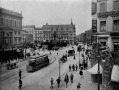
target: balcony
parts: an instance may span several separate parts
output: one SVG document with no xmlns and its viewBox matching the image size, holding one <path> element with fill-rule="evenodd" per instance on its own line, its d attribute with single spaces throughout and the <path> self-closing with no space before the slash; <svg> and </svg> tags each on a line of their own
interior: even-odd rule
<svg viewBox="0 0 119 90">
<path fill-rule="evenodd" d="M 98 18 L 107 18 L 108 16 L 115 17 L 119 16 L 119 11 L 110 11 L 108 12 L 104 12 L 100 13 L 102 12 L 98 13 Z"/>
</svg>

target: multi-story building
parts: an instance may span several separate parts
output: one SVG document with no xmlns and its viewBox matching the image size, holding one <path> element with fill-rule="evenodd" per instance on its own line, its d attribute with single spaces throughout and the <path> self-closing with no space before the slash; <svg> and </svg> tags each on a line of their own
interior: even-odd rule
<svg viewBox="0 0 119 90">
<path fill-rule="evenodd" d="M 28 32 L 24 30 L 22 32 L 22 41 L 25 45 L 25 43 L 29 43 L 33 42 L 33 35 Z"/>
<path fill-rule="evenodd" d="M 74 44 L 74 40 L 76 35 L 75 28 L 75 26 L 72 22 L 71 20 L 71 24 L 56 25 L 48 25 L 48 23 L 45 23 L 47 24 L 42 26 L 42 27 L 44 35 L 44 40 L 47 41 L 48 39 L 48 41 L 56 39 L 56 40 L 63 41 L 68 41 L 68 43 L 73 44 Z"/>
<path fill-rule="evenodd" d="M 1 41 L 0 46 L 0 48 L 4 49 L 8 48 L 7 49 L 19 44 L 22 42 L 21 36 L 22 26 L 22 20 L 23 16 L 22 18 L 22 13 L 18 13 L 10 10 L 5 9 L 0 7 L 0 43 Z"/>
<path fill-rule="evenodd" d="M 97 0 L 93 0 L 91 5 L 92 5 L 91 11 L 92 10 L 91 12 L 92 16 L 92 30 L 95 34 L 97 31 Z"/>
<path fill-rule="evenodd" d="M 43 30 L 42 28 L 35 28 L 35 41 L 41 41 L 41 43 L 44 39 L 44 35 Z"/>
<path fill-rule="evenodd" d="M 22 26 L 22 29 L 28 32 L 28 33 L 33 35 L 33 42 L 35 39 L 35 25 L 24 25 L 26 26 Z"/>
<path fill-rule="evenodd" d="M 97 31 L 99 35 L 98 35 L 100 39 L 99 41 L 104 44 L 105 44 L 109 47 L 112 52 L 119 52 L 119 0 L 98 0 L 97 3 L 97 17 L 98 15 L 97 21 L 98 25 L 97 26 Z"/>
<path fill-rule="evenodd" d="M 92 29 L 88 29 L 90 30 L 86 30 L 85 33 L 85 40 L 87 44 L 91 44 L 92 42 L 92 38 L 93 34 Z"/>
</svg>

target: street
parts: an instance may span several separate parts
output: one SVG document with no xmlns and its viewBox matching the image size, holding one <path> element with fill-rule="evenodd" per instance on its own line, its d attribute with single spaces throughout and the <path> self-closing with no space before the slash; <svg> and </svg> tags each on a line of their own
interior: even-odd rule
<svg viewBox="0 0 119 90">
<path fill-rule="evenodd" d="M 27 61 L 20 62 L 19 65 L 22 71 L 22 77 L 23 85 L 22 90 L 50 90 L 50 82 L 51 76 L 54 80 L 54 86 L 55 90 L 57 90 L 57 86 L 56 79 L 58 78 L 59 74 L 59 61 L 58 61 L 61 56 L 67 52 L 65 51 L 71 49 L 71 47 L 67 47 L 65 48 L 64 48 L 58 51 L 54 51 L 52 51 L 52 55 L 56 58 L 56 60 L 47 66 L 35 72 L 31 73 L 27 73 L 25 69 L 25 66 Z M 65 88 L 64 80 L 64 76 L 67 72 L 70 76 L 69 71 L 69 69 L 68 68 L 71 63 L 71 65 L 74 64 L 78 64 L 79 62 L 79 52 L 78 54 L 77 49 L 75 45 L 74 48 L 75 46 L 76 56 L 75 54 L 76 58 L 74 61 L 73 56 L 68 57 L 68 61 L 64 63 L 60 63 L 61 66 L 60 67 L 61 83 L 61 90 L 64 90 Z M 16 70 L 11 70 L 12 73 L 13 71 L 15 75 L 10 77 L 8 81 L 7 79 L 1 82 L 2 83 L 1 85 L 1 89 L 4 90 L 18 90 L 18 70 L 20 69 L 14 69 Z M 73 72 L 75 75 L 76 76 L 78 75 L 78 72 Z M 77 79 L 75 84 L 79 82 L 78 79 Z M 80 76 L 78 76 L 79 80 L 80 78 Z M 81 56 L 80 56 L 80 58 L 83 58 Z M 80 59 L 81 62 L 82 59 L 81 59 Z M 75 87 L 74 84 L 73 87 Z M 58 56 L 57 53 L 57 52 L 58 52 Z M 74 77 L 76 78 L 78 78 L 76 77 Z M 84 83 L 85 85 L 85 82 Z"/>
</svg>

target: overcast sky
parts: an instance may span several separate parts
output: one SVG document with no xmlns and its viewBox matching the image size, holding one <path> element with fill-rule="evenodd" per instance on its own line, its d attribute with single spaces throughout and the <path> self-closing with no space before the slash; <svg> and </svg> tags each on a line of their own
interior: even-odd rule
<svg viewBox="0 0 119 90">
<path fill-rule="evenodd" d="M 2 6 L 4 8 L 17 12 L 21 13 L 22 11 L 23 21 L 23 25 L 35 25 L 37 27 L 43 27 L 41 26 L 47 23 L 50 24 L 71 24 L 71 18 L 76 27 L 76 34 L 79 34 L 85 31 L 85 30 L 89 30 L 91 27 L 91 0 L 0 0 L 0 6 Z"/>
</svg>

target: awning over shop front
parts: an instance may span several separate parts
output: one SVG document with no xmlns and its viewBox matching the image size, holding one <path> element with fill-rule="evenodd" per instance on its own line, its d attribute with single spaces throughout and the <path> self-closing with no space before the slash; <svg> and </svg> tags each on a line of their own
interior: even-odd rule
<svg viewBox="0 0 119 90">
<path fill-rule="evenodd" d="M 111 77 L 111 81 L 118 82 L 119 82 L 119 65 L 114 65 L 112 71 Z"/>
<path fill-rule="evenodd" d="M 97 64 L 88 70 L 87 71 L 92 74 L 98 74 L 98 62 Z M 100 68 L 100 75 L 102 72 L 102 66 L 100 65 L 99 64 Z"/>
</svg>

